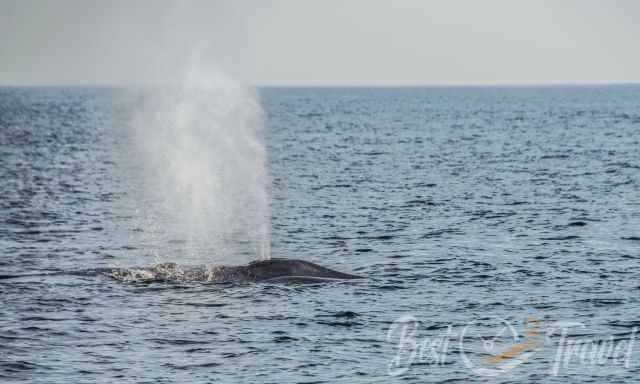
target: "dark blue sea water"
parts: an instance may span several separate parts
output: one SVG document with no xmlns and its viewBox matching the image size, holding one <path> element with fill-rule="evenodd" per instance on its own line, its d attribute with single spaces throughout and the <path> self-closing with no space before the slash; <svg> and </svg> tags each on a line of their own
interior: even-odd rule
<svg viewBox="0 0 640 384">
<path fill-rule="evenodd" d="M 634 332 L 640 320 L 640 86 L 549 87 L 317 88 L 270 88 L 258 90 L 265 113 L 265 138 L 272 184 L 272 252 L 275 257 L 298 258 L 367 277 L 361 280 L 312 285 L 247 284 L 209 284 L 194 282 L 122 282 L 98 276 L 42 276 L 0 281 L 0 381 L 40 383 L 214 383 L 531 382 L 640 382 L 640 345 Z M 140 196 L 140 167 L 131 155 L 129 121 L 138 99 L 134 91 L 123 89 L 46 88 L 0 88 L 0 275 L 153 264 L 156 251 L 172 249 L 176 239 L 149 241 Z M 178 250 L 173 261 L 184 261 Z"/>
</svg>

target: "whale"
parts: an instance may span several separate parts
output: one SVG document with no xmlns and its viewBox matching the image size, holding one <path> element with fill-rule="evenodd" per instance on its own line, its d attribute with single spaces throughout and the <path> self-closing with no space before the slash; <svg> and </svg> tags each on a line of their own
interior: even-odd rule
<svg viewBox="0 0 640 384">
<path fill-rule="evenodd" d="M 204 265 L 192 267 L 179 265 L 175 263 L 162 263 L 149 268 L 113 268 L 100 270 L 100 274 L 122 281 L 142 281 L 146 280 L 165 281 L 193 281 L 217 283 L 252 282 L 308 283 L 337 280 L 346 280 L 362 278 L 358 276 L 333 270 L 305 260 L 272 258 L 272 259 L 254 261 L 246 265 L 240 266 L 228 266 L 220 265 L 208 266 Z"/>
<path fill-rule="evenodd" d="M 182 266 L 175 263 L 162 263 L 150 267 L 116 268 L 101 268 L 89 270 L 17 275 L 0 275 L 0 280 L 16 279 L 21 278 L 69 275 L 82 276 L 103 276 L 120 281 L 131 282 L 149 281 L 227 283 L 247 283 L 256 282 L 301 284 L 306 283 L 317 283 L 344 280 L 358 279 L 363 277 L 333 270 L 308 261 L 293 259 L 272 258 L 272 259 L 254 261 L 246 265 L 234 266 L 216 265 Z"/>
</svg>

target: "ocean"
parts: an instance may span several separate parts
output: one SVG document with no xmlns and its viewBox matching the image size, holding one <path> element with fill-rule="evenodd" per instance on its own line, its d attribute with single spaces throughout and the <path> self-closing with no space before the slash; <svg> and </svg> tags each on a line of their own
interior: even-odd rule
<svg viewBox="0 0 640 384">
<path fill-rule="evenodd" d="M 640 343 L 634 343 L 640 325 L 640 86 L 258 88 L 256 98 L 262 107 L 259 123 L 244 118 L 216 122 L 230 131 L 211 136 L 206 131 L 216 114 L 195 120 L 199 130 L 204 129 L 204 157 L 186 157 L 187 150 L 162 159 L 159 177 L 179 161 L 182 170 L 198 169 L 198 160 L 221 161 L 219 169 L 231 170 L 214 186 L 226 194 L 195 195 L 189 189 L 173 191 L 180 203 L 160 199 L 149 191 L 149 164 L 141 161 L 136 144 L 159 138 L 154 125 L 146 126 L 143 137 L 132 134 L 132 116 L 141 110 L 142 91 L 128 88 L 0 88 L 0 275 L 35 275 L 0 281 L 0 381 L 29 383 L 132 383 L 640 382 Z M 149 266 L 159 262 L 245 264 L 255 256 L 245 248 L 229 251 L 229 243 L 207 242 L 234 222 L 234 236 L 252 222 L 249 214 L 241 224 L 224 213 L 200 215 L 197 240 L 174 224 L 186 204 L 206 203 L 210 213 L 237 202 L 235 210 L 270 213 L 270 257 L 307 260 L 363 279 L 314 284 L 226 283 L 217 285 L 194 281 L 117 281 L 103 276 L 43 275 L 89 268 Z M 207 150 L 234 134 L 236 123 L 258 124 L 262 146 L 255 151 L 226 147 Z M 246 193 L 243 182 L 262 166 L 268 171 L 268 211 L 244 203 L 261 194 Z M 162 143 L 178 148 L 185 143 L 178 137 Z M 156 207 L 180 207 L 162 216 Z M 267 162 L 245 163 L 259 153 Z M 225 157 L 216 157 L 225 148 L 233 148 Z"/>
</svg>

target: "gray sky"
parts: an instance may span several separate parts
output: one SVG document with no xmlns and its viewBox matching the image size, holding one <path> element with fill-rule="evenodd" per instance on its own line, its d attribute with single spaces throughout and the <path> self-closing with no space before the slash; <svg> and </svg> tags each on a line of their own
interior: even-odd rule
<svg viewBox="0 0 640 384">
<path fill-rule="evenodd" d="M 160 68 L 172 68 L 196 49 L 234 76 L 252 85 L 378 85 L 431 84 L 518 84 L 640 82 L 640 0 L 530 0 L 433 1 L 389 0 L 246 1 L 242 0 L 175 2 L 150 0 L 128 1 L 57 1 L 0 0 L 0 84 L 29 85 L 146 83 L 164 81 Z"/>
</svg>

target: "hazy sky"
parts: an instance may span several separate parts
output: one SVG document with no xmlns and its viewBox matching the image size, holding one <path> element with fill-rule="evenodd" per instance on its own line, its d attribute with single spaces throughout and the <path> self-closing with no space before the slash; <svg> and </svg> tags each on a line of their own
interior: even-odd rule
<svg viewBox="0 0 640 384">
<path fill-rule="evenodd" d="M 145 83 L 163 81 L 158 68 L 176 66 L 196 49 L 235 76 L 252 85 L 392 85 L 415 84 L 510 84 L 640 82 L 640 0 L 563 0 L 391 1 L 360 0 L 238 1 L 66 1 L 0 0 L 0 84 L 28 85 Z"/>
</svg>

